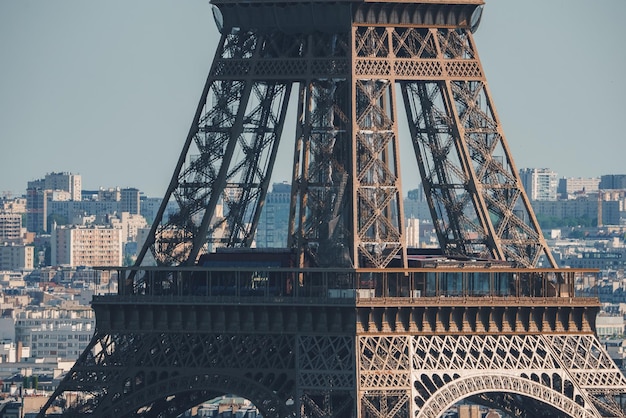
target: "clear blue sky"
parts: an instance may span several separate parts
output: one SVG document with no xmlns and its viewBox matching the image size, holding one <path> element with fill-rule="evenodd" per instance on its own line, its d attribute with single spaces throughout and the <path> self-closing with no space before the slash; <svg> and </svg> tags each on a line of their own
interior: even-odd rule
<svg viewBox="0 0 626 418">
<path fill-rule="evenodd" d="M 82 174 L 84 188 L 111 187 L 136 187 L 153 197 L 163 196 L 194 113 L 218 40 L 208 0 L 63 0 L 47 1 L 25 0 L 0 0 L 0 192 L 24 193 L 27 182 L 53 171 L 67 171 Z M 490 89 L 517 167 L 549 167 L 563 177 L 626 173 L 624 122 L 626 118 L 626 47 L 622 30 L 626 7 L 625 0 L 488 0 L 476 39 Z M 277 181 L 289 180 L 290 169 L 283 169 L 273 178 Z M 291 164 L 291 148 L 280 151 L 285 159 Z M 405 179 L 404 190 L 416 187 Z M 285 138 L 284 144 L 292 145 L 292 138 Z"/>
</svg>

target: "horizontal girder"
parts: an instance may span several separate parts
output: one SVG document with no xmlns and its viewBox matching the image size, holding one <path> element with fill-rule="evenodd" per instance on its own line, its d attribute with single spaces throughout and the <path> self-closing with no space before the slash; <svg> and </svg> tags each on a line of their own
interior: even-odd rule
<svg viewBox="0 0 626 418">
<path fill-rule="evenodd" d="M 352 24 L 374 25 L 453 28 L 470 29 L 479 17 L 482 0 L 460 0 L 455 2 L 441 1 L 422 1 L 418 2 L 400 1 L 306 1 L 290 2 L 256 0 L 243 2 L 227 0 L 213 0 L 212 2 L 220 11 L 215 11 L 219 29 L 224 33 L 233 30 L 246 30 L 251 29 L 261 32 L 274 32 L 278 30 L 289 34 L 323 32 L 329 33 L 348 30 Z"/>
</svg>

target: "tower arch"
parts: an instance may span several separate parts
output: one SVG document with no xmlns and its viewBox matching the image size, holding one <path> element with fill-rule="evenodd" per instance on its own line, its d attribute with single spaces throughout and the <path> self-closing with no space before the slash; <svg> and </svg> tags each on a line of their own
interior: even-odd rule
<svg viewBox="0 0 626 418">
<path fill-rule="evenodd" d="M 480 374 L 466 375 L 453 380 L 440 387 L 426 399 L 422 406 L 418 410 L 416 417 L 433 418 L 440 417 L 443 413 L 455 404 L 469 397 L 487 393 L 507 393 L 520 395 L 546 404 L 572 417 L 581 418 L 589 418 L 601 416 L 577 402 L 563 393 L 545 385 L 512 373 L 487 376 L 484 372 Z M 413 401 L 417 403 L 417 397 L 421 396 L 417 394 Z"/>
</svg>

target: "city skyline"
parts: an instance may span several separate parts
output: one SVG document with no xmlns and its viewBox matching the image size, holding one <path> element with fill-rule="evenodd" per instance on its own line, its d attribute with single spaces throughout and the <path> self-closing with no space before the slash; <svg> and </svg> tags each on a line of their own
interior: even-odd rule
<svg viewBox="0 0 626 418">
<path fill-rule="evenodd" d="M 164 195 L 193 115 L 219 38 L 208 1 L 155 1 L 83 3 L 64 1 L 38 3 L 31 1 L 0 3 L 0 54 L 4 64 L 0 72 L 0 111 L 4 118 L 0 130 L 3 157 L 0 172 L 0 192 L 24 193 L 27 182 L 51 172 L 65 171 L 82 175 L 85 190 L 101 187 L 136 187 L 152 198 Z M 556 171 L 560 177 L 592 177 L 623 172 L 619 149 L 623 138 L 619 124 L 626 88 L 618 76 L 626 64 L 626 51 L 619 47 L 620 18 L 626 10 L 626 3 L 614 0 L 594 4 L 579 0 L 543 2 L 536 0 L 513 3 L 488 0 L 476 40 L 492 96 L 517 168 L 544 167 Z M 290 181 L 293 137 L 287 125 L 279 157 L 290 164 L 278 164 L 273 182 Z M 403 159 L 403 194 L 418 184 Z M 405 150 L 411 150 L 401 125 L 400 137 Z"/>
</svg>

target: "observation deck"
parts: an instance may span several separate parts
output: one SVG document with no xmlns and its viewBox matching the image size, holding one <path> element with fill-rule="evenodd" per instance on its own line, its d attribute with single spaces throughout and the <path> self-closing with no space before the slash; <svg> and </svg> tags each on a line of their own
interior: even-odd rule
<svg viewBox="0 0 626 418">
<path fill-rule="evenodd" d="M 576 295 L 576 287 L 585 277 L 598 275 L 595 269 L 540 269 L 476 266 L 469 262 L 454 265 L 403 269 L 337 269 L 262 267 L 139 267 L 117 268 L 117 280 L 113 281 L 110 294 L 94 296 L 93 302 L 98 329 L 159 330 L 215 331 L 235 333 L 278 332 L 296 333 L 311 330 L 322 332 L 358 333 L 403 331 L 428 334 L 440 332 L 497 334 L 501 333 L 594 332 L 595 316 L 600 306 L 598 298 Z"/>
<path fill-rule="evenodd" d="M 413 1 L 399 0 L 342 0 L 290 1 L 268 0 L 239 1 L 227 0 L 212 0 L 211 3 L 216 6 L 214 17 L 220 31 L 236 29 L 263 32 L 271 32 L 280 31 L 288 33 L 339 32 L 348 30 L 352 24 L 363 25 L 374 24 L 378 25 L 422 27 L 463 28 L 475 27 L 479 24 L 483 0 L 458 0 L 454 1 L 432 0 Z"/>
</svg>

